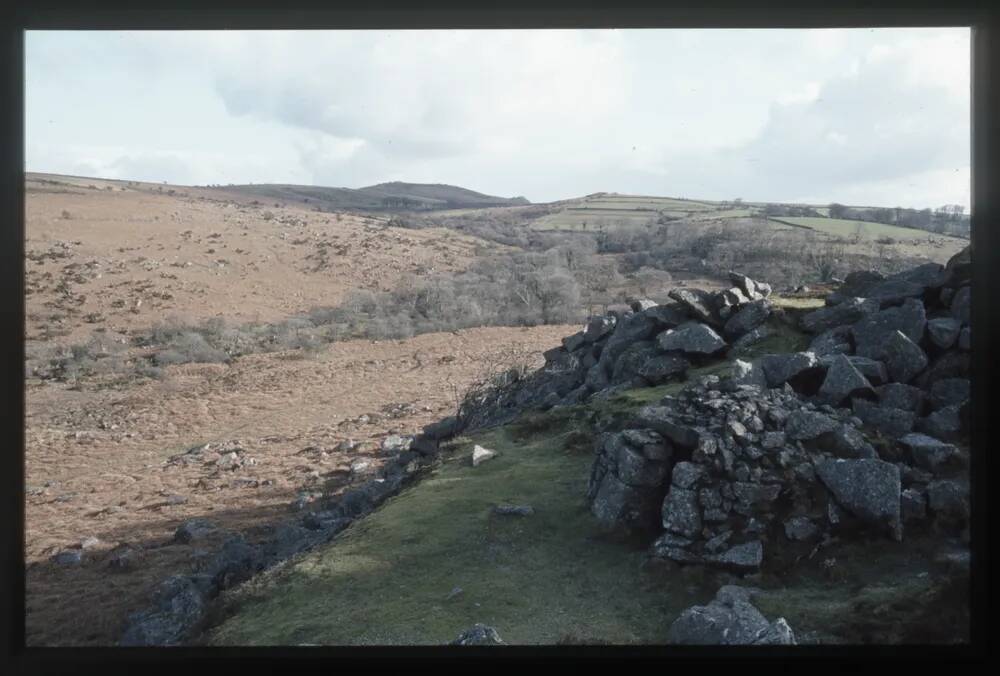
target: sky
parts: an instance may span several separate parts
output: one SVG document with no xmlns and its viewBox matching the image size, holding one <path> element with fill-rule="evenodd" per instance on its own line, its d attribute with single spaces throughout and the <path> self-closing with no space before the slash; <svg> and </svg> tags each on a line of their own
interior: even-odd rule
<svg viewBox="0 0 1000 676">
<path fill-rule="evenodd" d="M 966 28 L 747 30 L 723 29 L 352 31 L 28 31 L 26 38 L 26 170 L 179 184 L 288 183 L 356 188 L 388 181 L 454 184 L 489 194 L 544 202 L 603 192 L 727 200 L 800 202 L 924 208 L 970 203 L 970 31 Z"/>
</svg>

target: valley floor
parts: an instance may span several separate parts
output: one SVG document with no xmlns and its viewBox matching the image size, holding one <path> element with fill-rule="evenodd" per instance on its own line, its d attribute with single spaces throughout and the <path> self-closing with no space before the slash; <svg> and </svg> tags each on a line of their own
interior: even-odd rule
<svg viewBox="0 0 1000 676">
<path fill-rule="evenodd" d="M 177 526 L 190 518 L 206 518 L 224 528 L 253 535 L 255 527 L 297 517 L 291 506 L 303 488 L 328 495 L 364 479 L 384 462 L 379 442 L 390 433 L 413 434 L 425 424 L 455 412 L 456 395 L 481 374 L 483 364 L 512 347 L 536 358 L 575 328 L 557 325 L 531 328 L 486 328 L 420 336 L 400 341 L 351 341 L 332 344 L 313 357 L 297 352 L 248 355 L 227 366 L 194 364 L 167 367 L 167 378 L 133 385 L 126 390 L 74 388 L 60 382 L 29 380 L 26 393 L 26 487 L 27 637 L 29 645 L 112 645 L 119 637 L 126 613 L 144 607 L 154 586 L 172 572 L 189 572 L 212 542 L 179 545 L 170 541 Z M 191 448 L 209 443 L 225 451 L 238 449 L 242 466 L 230 470 L 203 462 L 167 462 Z M 106 565 L 112 548 L 123 542 L 143 547 L 145 559 L 135 572 L 111 572 Z M 100 542 L 84 550 L 81 565 L 62 566 L 48 560 L 51 555 L 93 537 Z M 336 450 L 340 442 L 351 439 L 360 444 L 354 450 Z"/>
</svg>

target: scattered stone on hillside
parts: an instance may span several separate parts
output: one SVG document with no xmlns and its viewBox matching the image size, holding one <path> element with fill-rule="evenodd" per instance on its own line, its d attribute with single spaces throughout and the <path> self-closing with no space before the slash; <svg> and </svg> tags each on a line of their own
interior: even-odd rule
<svg viewBox="0 0 1000 676">
<path fill-rule="evenodd" d="M 583 335 L 584 341 L 589 343 L 594 342 L 605 336 L 613 331 L 617 322 L 613 315 L 605 315 L 591 318 L 587 325 Z"/>
<path fill-rule="evenodd" d="M 888 308 L 867 316 L 853 325 L 852 330 L 857 355 L 881 360 L 886 339 L 897 331 L 901 332 L 911 341 L 918 345 L 921 341 L 926 327 L 926 313 L 923 303 L 919 300 L 910 297 L 900 306 Z"/>
<path fill-rule="evenodd" d="M 935 381 L 930 389 L 930 398 L 932 409 L 936 410 L 963 403 L 970 398 L 971 390 L 971 380 L 964 378 L 945 378 Z"/>
<path fill-rule="evenodd" d="M 176 530 L 173 538 L 174 542 L 186 544 L 203 539 L 217 532 L 217 527 L 209 521 L 202 519 L 192 519 L 181 524 Z"/>
<path fill-rule="evenodd" d="M 850 298 L 836 305 L 824 307 L 801 316 L 800 324 L 804 331 L 812 333 L 822 333 L 855 323 L 868 316 L 875 314 L 879 309 L 879 301 L 860 298 Z"/>
<path fill-rule="evenodd" d="M 917 387 L 900 383 L 888 383 L 877 388 L 879 404 L 886 407 L 918 413 L 922 410 L 926 397 L 925 393 Z"/>
<path fill-rule="evenodd" d="M 669 292 L 669 297 L 681 304 L 691 316 L 703 322 L 717 324 L 717 321 L 713 315 L 711 297 L 709 293 L 699 289 L 689 288 L 676 288 Z"/>
<path fill-rule="evenodd" d="M 845 354 L 850 353 L 851 349 L 850 326 L 842 326 L 824 331 L 815 337 L 811 342 L 808 349 L 819 357 L 835 354 Z"/>
<path fill-rule="evenodd" d="M 962 286 L 954 295 L 951 301 L 950 308 L 950 312 L 952 316 L 963 324 L 969 324 L 971 321 L 971 286 Z"/>
<path fill-rule="evenodd" d="M 968 486 L 953 480 L 938 480 L 930 482 L 927 486 L 927 501 L 931 512 L 936 516 L 953 519 L 966 519 L 970 516 L 969 493 Z"/>
<path fill-rule="evenodd" d="M 61 551 L 49 558 L 54 563 L 64 566 L 70 566 L 79 565 L 82 561 L 82 550 L 78 549 L 67 549 Z"/>
<path fill-rule="evenodd" d="M 819 363 L 815 354 L 810 352 L 798 352 L 785 354 L 767 355 L 761 358 L 761 364 L 769 387 L 778 387 L 798 376 L 809 372 L 818 370 Z"/>
<path fill-rule="evenodd" d="M 953 445 L 921 433 L 910 433 L 900 438 L 898 443 L 907 448 L 916 465 L 933 473 L 937 473 L 940 468 L 957 454 L 957 448 Z"/>
<path fill-rule="evenodd" d="M 897 330 L 885 337 L 882 347 L 882 360 L 886 365 L 890 378 L 894 381 L 904 383 L 909 382 L 927 366 L 928 360 L 923 350 L 904 334 Z"/>
<path fill-rule="evenodd" d="M 861 372 L 855 367 L 847 356 L 840 354 L 831 356 L 825 378 L 817 394 L 817 400 L 826 404 L 837 406 L 852 396 L 874 396 L 874 391 L 871 385 Z"/>
<path fill-rule="evenodd" d="M 452 645 L 504 645 L 504 642 L 494 628 L 484 624 L 478 623 L 463 632 L 452 642 Z"/>
<path fill-rule="evenodd" d="M 743 305 L 736 313 L 731 316 L 725 324 L 724 331 L 730 339 L 737 338 L 755 329 L 764 323 L 770 315 L 772 310 L 771 303 L 765 299 L 760 299 Z"/>
<path fill-rule="evenodd" d="M 534 514 L 534 508 L 529 505 L 513 505 L 505 504 L 503 505 L 497 505 L 493 508 L 493 512 L 498 515 L 521 516 L 529 516 Z"/>
<path fill-rule="evenodd" d="M 106 560 L 106 564 L 109 569 L 116 572 L 129 572 L 138 569 L 144 560 L 144 552 L 141 547 L 132 545 L 127 543 L 121 543 L 114 548 L 109 553 Z"/>
<path fill-rule="evenodd" d="M 412 442 L 412 437 L 392 434 L 382 439 L 381 446 L 381 450 L 385 453 L 393 454 L 409 450 Z"/>
<path fill-rule="evenodd" d="M 960 321 L 954 318 L 948 317 L 939 317 L 941 318 L 930 319 L 927 324 L 927 334 L 931 343 L 942 349 L 947 349 L 952 347 L 958 339 L 962 327 Z"/>
<path fill-rule="evenodd" d="M 854 515 L 866 522 L 887 528 L 896 540 L 902 537 L 900 506 L 901 482 L 899 469 L 893 464 L 874 459 L 827 459 L 816 463 L 816 471 L 821 481 L 831 492 L 839 505 Z"/>
<path fill-rule="evenodd" d="M 119 646 L 171 646 L 181 644 L 200 625 L 206 615 L 206 594 L 190 576 L 176 575 L 164 581 L 158 588 L 152 609 L 130 615 L 124 634 L 119 642 Z"/>
<path fill-rule="evenodd" d="M 672 624 L 667 635 L 667 642 L 676 645 L 796 645 L 794 634 L 784 618 L 779 618 L 771 624 L 751 602 L 751 590 L 733 586 L 723 586 L 710 603 L 704 606 L 694 606 L 684 611 Z"/>
<path fill-rule="evenodd" d="M 475 445 L 473 450 L 472 459 L 472 463 L 474 467 L 493 458 L 497 455 L 496 451 L 485 448 L 479 445 Z"/>
<path fill-rule="evenodd" d="M 662 352 L 677 351 L 686 353 L 710 355 L 717 353 L 726 348 L 727 344 L 712 328 L 705 324 L 697 322 L 689 322 L 674 329 L 669 329 L 657 336 L 657 345 Z"/>
<path fill-rule="evenodd" d="M 852 399 L 853 413 L 865 424 L 892 438 L 897 438 L 913 430 L 917 418 L 913 412 L 883 406 L 863 399 Z"/>
</svg>

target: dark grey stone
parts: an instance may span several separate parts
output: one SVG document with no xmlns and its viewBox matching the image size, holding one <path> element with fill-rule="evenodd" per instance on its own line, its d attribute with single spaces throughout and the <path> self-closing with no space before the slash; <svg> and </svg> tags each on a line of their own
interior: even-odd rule
<svg viewBox="0 0 1000 676">
<path fill-rule="evenodd" d="M 758 282 L 742 274 L 734 272 L 729 272 L 728 275 L 730 281 L 735 287 L 739 288 L 748 299 L 752 301 L 769 297 L 772 291 L 770 284 Z"/>
<path fill-rule="evenodd" d="M 851 459 L 864 458 L 878 458 L 877 454 L 874 448 L 867 440 L 863 433 L 850 424 L 840 424 L 831 436 L 831 449 L 838 457 Z"/>
<path fill-rule="evenodd" d="M 865 357 L 851 355 L 849 358 L 852 364 L 856 368 L 863 374 L 868 381 L 874 385 L 879 385 L 889 382 L 888 370 L 883 362 Z"/>
<path fill-rule="evenodd" d="M 790 440 L 810 440 L 837 429 L 839 425 L 837 421 L 826 414 L 804 410 L 796 410 L 789 415 L 785 426 L 785 433 Z"/>
<path fill-rule="evenodd" d="M 583 330 L 562 339 L 562 344 L 568 352 L 573 352 L 587 343 Z"/>
<path fill-rule="evenodd" d="M 202 539 L 215 533 L 217 529 L 215 525 L 208 521 L 203 519 L 192 519 L 181 524 L 176 530 L 173 538 L 175 542 L 187 544 Z"/>
<path fill-rule="evenodd" d="M 703 322 L 717 325 L 718 323 L 712 312 L 712 304 L 711 295 L 707 292 L 700 289 L 688 288 L 676 288 L 669 292 L 669 297 L 679 302 L 684 308 L 689 315 Z"/>
<path fill-rule="evenodd" d="M 693 489 L 706 475 L 705 467 L 686 461 L 676 463 L 673 468 L 671 480 L 672 485 L 678 488 L 685 489 Z"/>
<path fill-rule="evenodd" d="M 664 500 L 662 508 L 662 519 L 663 527 L 668 531 L 688 537 L 696 537 L 702 529 L 702 520 L 696 491 L 675 488 L 671 489 Z"/>
<path fill-rule="evenodd" d="M 961 411 L 962 405 L 953 405 L 938 409 L 925 418 L 921 419 L 917 422 L 917 429 L 925 434 L 945 440 L 955 441 L 961 438 L 963 430 Z"/>
<path fill-rule="evenodd" d="M 885 337 L 882 348 L 882 359 L 886 365 L 890 377 L 893 381 L 905 383 L 909 382 L 919 373 L 925 369 L 928 363 L 927 357 L 921 348 L 901 332 L 897 330 Z"/>
<path fill-rule="evenodd" d="M 819 534 L 819 528 L 812 520 L 805 516 L 795 516 L 786 520 L 783 525 L 785 534 L 788 539 L 796 541 L 807 540 L 812 538 Z"/>
<path fill-rule="evenodd" d="M 589 320 L 583 334 L 585 342 L 594 342 L 610 333 L 615 329 L 617 319 L 612 315 L 604 316 L 594 317 Z"/>
<path fill-rule="evenodd" d="M 816 463 L 816 471 L 821 481 L 831 492 L 839 505 L 865 522 L 888 529 L 897 540 L 901 538 L 900 496 L 901 492 L 900 470 L 893 464 L 873 459 L 826 459 Z"/>
<path fill-rule="evenodd" d="M 917 466 L 933 473 L 937 472 L 940 468 L 957 454 L 957 448 L 953 445 L 921 433 L 910 433 L 900 438 L 899 443 L 907 449 Z"/>
<path fill-rule="evenodd" d="M 52 562 L 62 566 L 71 566 L 80 565 L 82 561 L 82 550 L 78 549 L 69 549 L 63 550 L 49 558 Z"/>
<path fill-rule="evenodd" d="M 934 410 L 963 403 L 970 398 L 971 390 L 971 380 L 963 378 L 944 378 L 934 382 L 930 389 L 930 397 L 931 405 Z"/>
<path fill-rule="evenodd" d="M 694 606 L 684 611 L 672 624 L 667 635 L 667 642 L 676 645 L 792 645 L 796 644 L 794 635 L 784 618 L 779 618 L 772 624 L 750 603 L 750 591 L 728 585 L 718 591 L 715 599 L 705 606 Z"/>
<path fill-rule="evenodd" d="M 953 346 L 958 339 L 961 328 L 961 322 L 955 318 L 947 317 L 930 319 L 927 324 L 927 334 L 931 343 L 940 348 L 947 349 Z"/>
<path fill-rule="evenodd" d="M 851 396 L 874 396 L 874 391 L 870 383 L 845 355 L 833 355 L 829 361 L 829 366 L 822 384 L 817 394 L 818 401 L 834 406 L 838 406 Z"/>
<path fill-rule="evenodd" d="M 817 369 L 819 365 L 816 355 L 810 352 L 798 352 L 789 354 L 767 355 L 761 358 L 761 365 L 769 387 L 779 387 L 793 378 L 808 371 Z"/>
<path fill-rule="evenodd" d="M 747 353 L 756 345 L 771 336 L 775 333 L 774 329 L 766 325 L 761 325 L 747 332 L 732 343 L 731 350 L 731 355 L 738 355 Z"/>
<path fill-rule="evenodd" d="M 706 563 L 743 572 L 755 571 L 759 568 L 763 560 L 763 545 L 758 539 L 748 542 L 736 545 L 719 554 L 704 555 L 703 557 Z"/>
<path fill-rule="evenodd" d="M 852 329 L 857 355 L 877 359 L 882 358 L 886 338 L 898 330 L 913 342 L 919 344 L 923 336 L 926 324 L 926 315 L 923 303 L 915 299 L 907 299 L 901 306 L 889 308 L 868 316 L 855 323 Z"/>
<path fill-rule="evenodd" d="M 646 380 L 652 385 L 657 385 L 684 374 L 690 366 L 689 362 L 679 354 L 656 354 L 651 356 L 638 366 L 636 372 L 638 376 Z"/>
<path fill-rule="evenodd" d="M 897 438 L 913 430 L 917 418 L 913 412 L 881 406 L 863 399 L 854 399 L 852 402 L 854 414 L 865 424 L 892 438 Z"/>
<path fill-rule="evenodd" d="M 922 492 L 913 488 L 907 488 L 901 492 L 901 517 L 904 522 L 923 520 L 927 514 L 927 509 L 926 498 Z"/>
<path fill-rule="evenodd" d="M 927 484 L 927 499 L 930 510 L 937 516 L 956 519 L 966 519 L 970 516 L 969 493 L 968 486 L 952 480 L 938 480 Z"/>
<path fill-rule="evenodd" d="M 850 298 L 838 304 L 822 308 L 803 315 L 800 321 L 801 327 L 806 331 L 812 333 L 821 333 L 858 322 L 865 317 L 878 312 L 879 304 L 877 300 L 867 300 L 863 298 Z"/>
<path fill-rule="evenodd" d="M 717 353 L 726 348 L 727 344 L 712 328 L 705 324 L 697 322 L 690 322 L 673 329 L 669 329 L 657 336 L 657 344 L 660 350 L 667 352 L 672 351 L 678 351 L 689 353 L 709 355 Z"/>
<path fill-rule="evenodd" d="M 170 646 L 180 644 L 191 635 L 204 620 L 206 611 L 206 596 L 202 588 L 189 576 L 175 575 L 164 581 L 159 587 L 155 596 L 153 607 L 149 610 L 134 614 L 129 617 L 119 645 L 125 647 L 154 646 Z"/>
<path fill-rule="evenodd" d="M 760 361 L 749 362 L 737 359 L 733 363 L 730 377 L 735 385 L 750 385 L 765 389 L 768 385 L 767 380 L 762 367 Z"/>
<path fill-rule="evenodd" d="M 971 286 L 963 286 L 956 292 L 951 301 L 950 310 L 952 316 L 964 324 L 971 324 Z"/>
<path fill-rule="evenodd" d="M 726 322 L 724 330 L 727 336 L 731 338 L 737 338 L 762 325 L 770 315 L 772 310 L 771 304 L 766 298 L 745 304 L 734 314 Z"/>
<path fill-rule="evenodd" d="M 971 328 L 967 326 L 960 331 L 958 342 L 958 345 L 961 350 L 967 351 L 971 351 Z"/>
<path fill-rule="evenodd" d="M 969 376 L 971 365 L 971 355 L 967 352 L 952 350 L 941 355 L 932 362 L 929 368 L 918 376 L 914 384 L 924 389 L 930 390 L 936 381 L 949 378 L 965 378 Z"/>
<path fill-rule="evenodd" d="M 810 344 L 808 351 L 812 352 L 819 357 L 826 355 L 839 354 L 846 354 L 851 351 L 850 334 L 850 326 L 840 326 L 823 332 L 813 338 Z"/>
<path fill-rule="evenodd" d="M 646 428 L 654 430 L 678 446 L 687 449 L 694 449 L 697 445 L 701 436 L 699 432 L 687 425 L 676 420 L 674 410 L 668 406 L 643 406 L 636 415 L 634 427 Z"/>
<path fill-rule="evenodd" d="M 530 505 L 512 505 L 505 504 L 501 505 L 497 505 L 492 509 L 495 514 L 507 516 L 530 516 L 534 514 L 534 508 Z"/>
<path fill-rule="evenodd" d="M 485 624 L 477 623 L 470 628 L 462 632 L 452 643 L 452 645 L 506 645 L 494 628 Z"/>
<path fill-rule="evenodd" d="M 889 383 L 878 388 L 877 392 L 880 405 L 887 407 L 919 413 L 923 406 L 926 397 L 922 390 L 916 387 L 900 383 Z"/>
</svg>

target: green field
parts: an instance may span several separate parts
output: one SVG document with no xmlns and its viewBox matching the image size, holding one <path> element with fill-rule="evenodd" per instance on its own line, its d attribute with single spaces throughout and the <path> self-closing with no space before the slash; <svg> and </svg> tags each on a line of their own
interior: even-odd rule
<svg viewBox="0 0 1000 676">
<path fill-rule="evenodd" d="M 850 220 L 813 217 L 771 217 L 770 220 L 845 238 L 853 238 L 858 231 L 859 225 L 862 238 L 877 239 L 887 237 L 897 240 L 924 240 L 931 236 L 941 238 L 956 239 L 942 235 L 936 235 L 923 230 L 907 228 L 884 224 Z"/>
<path fill-rule="evenodd" d="M 662 215 L 674 218 L 726 218 L 744 214 L 748 209 L 732 210 L 711 202 L 662 197 L 630 195 L 616 195 L 600 194 L 568 202 L 561 210 L 538 219 L 530 225 L 534 230 L 610 231 L 641 226 L 656 220 Z"/>
</svg>

